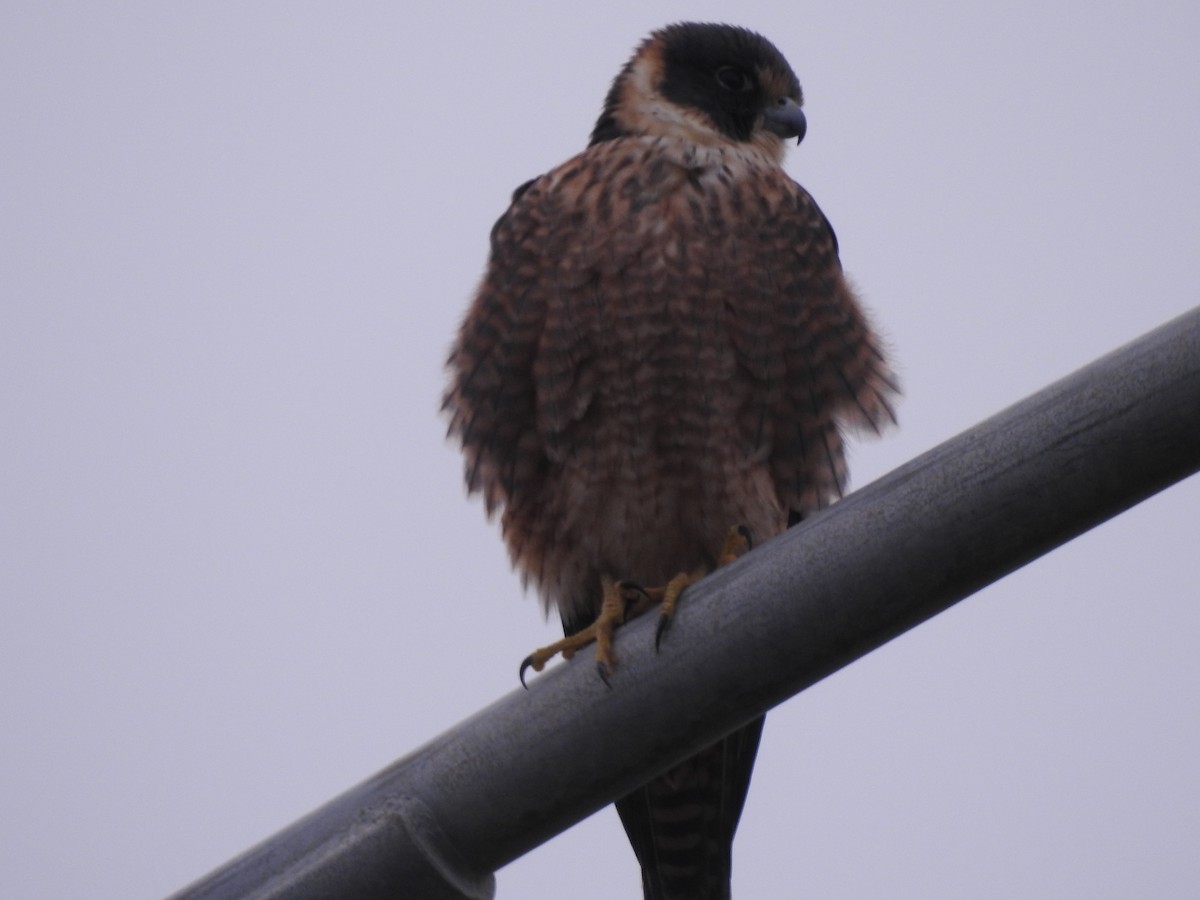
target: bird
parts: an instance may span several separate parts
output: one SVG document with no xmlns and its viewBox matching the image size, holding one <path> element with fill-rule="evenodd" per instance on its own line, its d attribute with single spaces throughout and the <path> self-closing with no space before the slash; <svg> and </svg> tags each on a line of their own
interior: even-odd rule
<svg viewBox="0 0 1200 900">
<path fill-rule="evenodd" d="M 461 443 L 468 494 L 481 494 L 488 518 L 497 513 L 513 565 L 562 621 L 565 638 L 526 657 L 520 674 L 594 643 L 599 675 L 620 689 L 614 630 L 629 616 L 658 606 L 660 652 L 670 652 L 666 629 L 686 587 L 718 566 L 835 501 L 846 489 L 845 431 L 878 432 L 895 421 L 893 401 L 899 391 L 882 342 L 842 269 L 835 232 L 812 198 L 783 168 L 786 140 L 803 140 L 807 127 L 800 82 L 776 45 L 749 29 L 716 23 L 680 22 L 652 31 L 615 76 L 584 151 L 519 187 L 491 232 L 487 266 L 452 346 L 443 403 L 451 438 Z M 711 900 L 730 897 L 732 844 L 749 785 L 763 724 L 761 717 L 615 802 L 639 865 L 646 900 Z"/>
</svg>

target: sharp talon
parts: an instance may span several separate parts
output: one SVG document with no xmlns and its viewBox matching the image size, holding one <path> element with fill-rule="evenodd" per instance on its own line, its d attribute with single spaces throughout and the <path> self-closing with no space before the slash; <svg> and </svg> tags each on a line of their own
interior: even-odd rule
<svg viewBox="0 0 1200 900">
<path fill-rule="evenodd" d="M 607 688 L 611 691 L 612 687 L 609 678 L 609 673 L 607 667 L 604 662 L 597 662 L 597 671 L 601 679 Z"/>
<path fill-rule="evenodd" d="M 640 595 L 646 602 L 654 602 L 649 594 L 643 586 L 636 582 L 625 580 L 617 582 L 617 587 L 620 591 L 624 600 L 624 607 L 622 611 L 622 624 L 626 621 L 631 608 L 637 605 L 638 600 L 628 596 L 627 592 L 633 592 Z"/>
<path fill-rule="evenodd" d="M 526 657 L 522 662 L 519 669 L 519 678 L 523 687 L 528 691 L 528 686 L 525 680 L 525 673 L 533 664 L 533 655 L 531 655 Z"/>
<path fill-rule="evenodd" d="M 738 525 L 737 530 L 738 534 L 742 536 L 745 541 L 747 546 L 747 550 L 753 549 L 753 537 L 749 528 L 744 525 Z"/>
<path fill-rule="evenodd" d="M 625 580 L 617 583 L 618 589 L 623 593 L 627 591 L 632 591 L 640 595 L 647 600 L 651 600 L 650 594 L 642 585 L 636 582 Z"/>
<path fill-rule="evenodd" d="M 655 647 L 656 653 L 660 650 L 660 646 L 663 638 L 669 629 L 673 617 L 666 615 L 660 615 L 656 628 L 655 639 Z"/>
</svg>

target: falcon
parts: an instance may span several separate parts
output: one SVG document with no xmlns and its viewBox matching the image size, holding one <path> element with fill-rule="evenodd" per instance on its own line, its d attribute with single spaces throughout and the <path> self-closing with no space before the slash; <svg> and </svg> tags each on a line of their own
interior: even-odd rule
<svg viewBox="0 0 1200 900">
<path fill-rule="evenodd" d="M 556 654 L 568 656 L 593 643 L 600 675 L 620 689 L 614 630 L 628 615 L 658 606 L 662 639 L 684 588 L 756 541 L 766 540 L 840 496 L 847 478 L 842 435 L 845 428 L 878 429 L 894 420 L 890 400 L 897 389 L 878 339 L 842 271 L 834 231 L 812 198 L 781 168 L 787 139 L 802 139 L 806 130 L 799 80 L 776 47 L 755 32 L 727 25 L 679 23 L 651 33 L 616 76 L 585 151 L 518 188 L 491 234 L 490 259 L 449 358 L 444 407 L 464 452 L 467 491 L 481 494 L 489 516 L 498 511 L 513 564 L 562 620 L 565 639 L 533 653 L 520 667 L 539 669 Z M 763 722 L 760 718 L 615 803 L 642 870 L 647 900 L 729 898 L 732 841 L 745 799 Z"/>
</svg>

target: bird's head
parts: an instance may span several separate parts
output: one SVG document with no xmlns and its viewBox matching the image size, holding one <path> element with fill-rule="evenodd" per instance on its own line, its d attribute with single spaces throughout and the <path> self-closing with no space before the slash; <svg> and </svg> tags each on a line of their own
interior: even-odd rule
<svg viewBox="0 0 1200 900">
<path fill-rule="evenodd" d="M 755 144 L 777 159 L 783 155 L 782 139 L 803 138 L 806 128 L 800 84 L 783 55 L 765 38 L 747 29 L 720 24 L 678 23 L 654 32 L 640 46 L 615 79 L 591 138 L 591 144 L 633 135 L 682 137 L 703 145 Z"/>
</svg>

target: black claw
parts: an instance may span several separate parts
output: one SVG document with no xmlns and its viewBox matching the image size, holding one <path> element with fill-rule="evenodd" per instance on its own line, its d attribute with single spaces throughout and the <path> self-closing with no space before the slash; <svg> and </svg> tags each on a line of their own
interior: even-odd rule
<svg viewBox="0 0 1200 900">
<path fill-rule="evenodd" d="M 643 586 L 634 581 L 622 580 L 617 585 L 625 598 L 625 607 L 623 611 L 622 622 L 624 622 L 630 608 L 636 601 L 632 598 L 628 596 L 626 592 L 633 592 L 639 594 L 647 600 L 651 600 L 650 596 Z"/>
<path fill-rule="evenodd" d="M 609 690 L 612 690 L 612 686 L 609 679 L 609 673 L 604 662 L 597 662 L 597 671 L 602 681 Z"/>
<path fill-rule="evenodd" d="M 649 599 L 648 593 L 640 583 L 629 580 L 621 580 L 617 585 L 620 590 L 625 591 L 633 591 L 640 594 Z"/>
<path fill-rule="evenodd" d="M 745 525 L 738 525 L 736 531 L 742 536 L 745 541 L 747 546 L 747 550 L 753 549 L 753 537 L 749 528 Z"/>
<path fill-rule="evenodd" d="M 656 628 L 655 639 L 655 647 L 656 653 L 659 652 L 662 641 L 670 627 L 672 620 L 672 615 L 660 615 Z"/>
<path fill-rule="evenodd" d="M 533 657 L 532 654 L 522 661 L 519 671 L 519 678 L 523 687 L 528 691 L 528 686 L 525 680 L 525 672 L 533 665 Z"/>
</svg>

